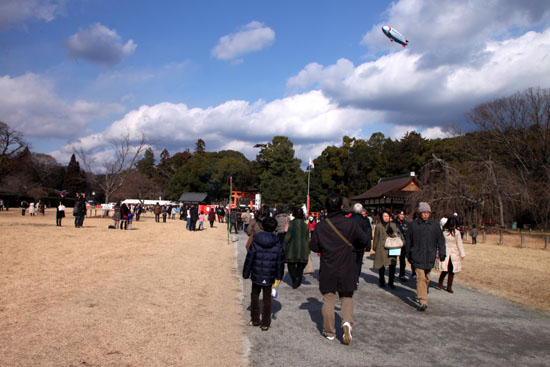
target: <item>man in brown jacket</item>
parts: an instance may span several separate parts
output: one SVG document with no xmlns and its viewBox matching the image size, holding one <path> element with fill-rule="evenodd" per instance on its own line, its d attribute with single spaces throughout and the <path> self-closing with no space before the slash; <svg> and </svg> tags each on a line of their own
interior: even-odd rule
<svg viewBox="0 0 550 367">
<path fill-rule="evenodd" d="M 153 210 L 155 215 L 155 220 L 156 222 L 160 222 L 160 215 L 162 211 L 162 208 L 158 202 L 154 205 L 154 206 Z"/>
</svg>

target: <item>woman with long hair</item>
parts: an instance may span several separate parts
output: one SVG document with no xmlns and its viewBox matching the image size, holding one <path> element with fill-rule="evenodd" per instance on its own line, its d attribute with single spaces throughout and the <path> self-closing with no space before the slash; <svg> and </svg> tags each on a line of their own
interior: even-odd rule
<svg viewBox="0 0 550 367">
<path fill-rule="evenodd" d="M 375 253 L 374 264 L 374 268 L 379 269 L 379 284 L 383 289 L 385 286 L 385 267 L 389 267 L 389 274 L 388 283 L 391 288 L 395 290 L 394 280 L 397 260 L 397 256 L 389 256 L 389 250 L 384 247 L 386 239 L 389 237 L 394 237 L 399 236 L 402 240 L 402 236 L 395 224 L 390 221 L 391 216 L 388 211 L 384 210 L 380 216 L 381 222 L 375 226 L 375 229 L 373 245 L 373 249 Z"/>
<path fill-rule="evenodd" d="M 445 224 L 443 228 L 443 234 L 445 239 L 446 251 L 446 256 L 444 261 L 440 261 L 436 256 L 435 269 L 441 272 L 439 279 L 438 286 L 439 289 L 443 289 L 443 283 L 446 276 L 448 275 L 447 286 L 447 291 L 450 293 L 454 293 L 452 287 L 455 273 L 462 271 L 462 264 L 461 260 L 463 260 L 465 256 L 465 252 L 462 243 L 460 231 L 457 230 L 457 221 L 454 217 L 450 217 Z"/>
</svg>

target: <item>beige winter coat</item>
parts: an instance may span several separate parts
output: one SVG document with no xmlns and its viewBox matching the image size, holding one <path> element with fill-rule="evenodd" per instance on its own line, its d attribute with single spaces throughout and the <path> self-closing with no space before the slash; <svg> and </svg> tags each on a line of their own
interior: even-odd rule
<svg viewBox="0 0 550 367">
<path fill-rule="evenodd" d="M 373 267 L 377 269 L 391 265 L 396 264 L 397 260 L 397 256 L 389 256 L 389 250 L 384 247 L 385 241 L 388 236 L 386 232 L 386 226 L 383 224 L 377 224 L 375 227 L 374 239 L 373 244 L 373 248 L 375 255 Z M 400 233 L 394 223 L 390 223 L 391 228 L 392 226 L 393 232 L 392 237 L 400 236 Z"/>
<path fill-rule="evenodd" d="M 443 234 L 445 239 L 446 249 L 446 258 L 442 263 L 437 256 L 434 268 L 439 271 L 448 271 L 448 267 L 449 259 L 451 259 L 453 266 L 453 273 L 461 272 L 462 268 L 461 258 L 465 256 L 465 252 L 463 247 L 461 238 L 460 231 L 456 230 L 454 235 L 450 232 L 444 229 Z"/>
</svg>

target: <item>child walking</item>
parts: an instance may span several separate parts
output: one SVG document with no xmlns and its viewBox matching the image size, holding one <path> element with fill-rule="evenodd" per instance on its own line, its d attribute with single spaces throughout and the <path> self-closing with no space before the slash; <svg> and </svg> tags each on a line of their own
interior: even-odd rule
<svg viewBox="0 0 550 367">
<path fill-rule="evenodd" d="M 249 325 L 254 326 L 260 326 L 263 331 L 268 331 L 271 321 L 271 303 L 272 299 L 271 292 L 272 286 L 275 280 L 281 280 L 284 274 L 284 252 L 279 240 L 278 236 L 273 233 L 277 227 L 277 222 L 274 218 L 268 217 L 262 222 L 264 231 L 254 234 L 253 239 L 247 253 L 243 269 L 243 279 L 251 278 L 252 283 L 251 300 L 251 320 Z M 259 298 L 260 292 L 263 292 L 263 305 L 262 316 L 260 320 L 260 311 Z"/>
</svg>

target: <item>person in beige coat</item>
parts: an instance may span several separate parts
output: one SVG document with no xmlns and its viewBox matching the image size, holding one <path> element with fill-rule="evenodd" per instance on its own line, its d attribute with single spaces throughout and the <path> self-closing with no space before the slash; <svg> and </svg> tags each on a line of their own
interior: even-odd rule
<svg viewBox="0 0 550 367">
<path fill-rule="evenodd" d="M 443 228 L 443 233 L 445 241 L 446 251 L 447 256 L 444 261 L 440 261 L 439 258 L 436 258 L 435 269 L 441 272 L 439 279 L 438 288 L 443 290 L 443 282 L 448 273 L 447 290 L 449 293 L 453 293 L 452 286 L 455 273 L 462 271 L 462 264 L 461 260 L 463 260 L 465 256 L 465 252 L 462 243 L 460 231 L 457 230 L 457 220 L 452 216 L 445 224 Z"/>
<path fill-rule="evenodd" d="M 380 217 L 381 223 L 376 225 L 375 229 L 373 245 L 373 249 L 375 253 L 374 264 L 374 268 L 379 269 L 379 284 L 383 289 L 385 286 L 385 267 L 389 267 L 389 274 L 388 283 L 391 289 L 395 289 L 394 280 L 397 261 L 397 256 L 389 256 L 389 250 L 384 247 L 386 238 L 391 237 L 402 236 L 395 224 L 390 221 L 390 215 L 388 211 L 383 211 Z"/>
</svg>

